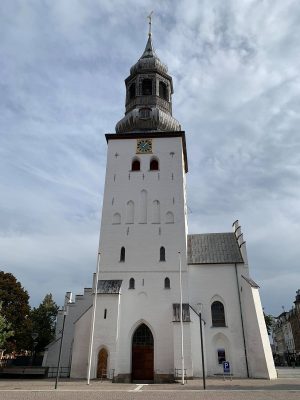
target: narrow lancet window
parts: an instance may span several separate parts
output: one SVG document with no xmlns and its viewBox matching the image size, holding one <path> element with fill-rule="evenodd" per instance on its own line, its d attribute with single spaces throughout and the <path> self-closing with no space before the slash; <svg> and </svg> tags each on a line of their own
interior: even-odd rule
<svg viewBox="0 0 300 400">
<path fill-rule="evenodd" d="M 125 262 L 125 247 L 122 247 L 120 253 L 120 262 Z"/>
<path fill-rule="evenodd" d="M 160 261 L 166 261 L 165 252 L 165 247 L 160 247 Z"/>
<path fill-rule="evenodd" d="M 130 278 L 129 283 L 129 289 L 135 289 L 135 282 L 134 278 Z"/>
<path fill-rule="evenodd" d="M 166 289 L 170 289 L 170 279 L 167 277 L 166 276 L 164 283 L 164 288 Z"/>
</svg>

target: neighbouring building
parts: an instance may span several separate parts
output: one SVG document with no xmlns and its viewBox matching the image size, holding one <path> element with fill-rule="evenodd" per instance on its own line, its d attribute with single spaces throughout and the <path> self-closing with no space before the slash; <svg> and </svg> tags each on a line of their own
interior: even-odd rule
<svg viewBox="0 0 300 400">
<path fill-rule="evenodd" d="M 273 354 L 276 365 L 292 365 L 295 361 L 297 365 L 300 365 L 300 288 L 296 293 L 296 297 L 294 302 L 295 306 L 291 310 L 287 312 L 282 312 L 275 320 L 272 330 L 272 334 L 274 345 L 274 354 Z"/>
<path fill-rule="evenodd" d="M 70 377 L 86 378 L 93 313 L 95 309 L 95 326 L 93 338 L 91 377 L 98 378 L 105 374 L 114 375 L 115 382 L 144 381 L 164 382 L 174 379 L 174 371 L 182 368 L 181 342 L 183 342 L 184 367 L 189 378 L 202 376 L 201 352 L 197 304 L 202 307 L 205 370 L 207 375 L 222 374 L 222 361 L 229 360 L 233 376 L 274 379 L 276 375 L 257 284 L 250 277 L 245 241 L 238 221 L 233 222 L 233 232 L 188 234 L 186 194 L 186 175 L 189 171 L 185 134 L 180 124 L 172 115 L 173 82 L 166 67 L 155 54 L 150 33 L 142 57 L 132 66 L 126 81 L 125 115 L 117 124 L 115 133 L 106 134 L 107 147 L 107 161 L 99 249 L 99 278 L 97 283 L 94 274 L 94 285 L 97 289 L 97 308 L 93 308 L 94 290 L 88 288 L 72 302 L 70 292 L 66 297 L 65 310 L 61 310 L 58 319 L 56 340 L 49 344 L 44 359 L 44 365 L 56 367 L 60 344 L 60 333 L 64 323 L 64 334 L 61 356 L 61 366 L 70 370 Z"/>
</svg>

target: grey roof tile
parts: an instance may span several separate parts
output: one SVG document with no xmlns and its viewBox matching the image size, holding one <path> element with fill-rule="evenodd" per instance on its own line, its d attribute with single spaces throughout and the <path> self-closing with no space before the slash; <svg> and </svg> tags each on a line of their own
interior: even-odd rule
<svg viewBox="0 0 300 400">
<path fill-rule="evenodd" d="M 122 280 L 99 280 L 98 282 L 97 289 L 97 293 L 106 294 L 118 294 L 120 291 Z"/>
<path fill-rule="evenodd" d="M 243 259 L 234 233 L 228 232 L 230 233 L 219 233 L 197 234 L 188 235 L 187 247 L 188 253 L 188 264 L 216 264 L 239 263 L 244 263 Z"/>
<path fill-rule="evenodd" d="M 246 277 L 243 275 L 241 275 L 244 280 L 246 280 L 249 285 L 254 288 L 260 288 L 259 286 L 255 281 L 248 277 Z"/>
</svg>

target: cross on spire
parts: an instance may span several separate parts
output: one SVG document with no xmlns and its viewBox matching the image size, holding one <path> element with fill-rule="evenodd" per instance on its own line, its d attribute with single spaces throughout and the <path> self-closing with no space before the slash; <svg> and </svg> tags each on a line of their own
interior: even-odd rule
<svg viewBox="0 0 300 400">
<path fill-rule="evenodd" d="M 149 15 L 147 17 L 149 20 L 149 31 L 148 35 L 151 36 L 152 34 L 151 29 L 152 21 L 152 17 L 153 11 L 151 11 Z"/>
</svg>

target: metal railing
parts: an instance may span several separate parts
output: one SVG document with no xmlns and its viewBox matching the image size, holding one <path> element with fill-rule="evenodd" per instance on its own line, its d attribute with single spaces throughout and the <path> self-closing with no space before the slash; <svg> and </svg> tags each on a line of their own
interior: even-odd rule
<svg viewBox="0 0 300 400">
<path fill-rule="evenodd" d="M 174 372 L 174 380 L 178 380 L 182 379 L 182 369 L 176 369 L 175 367 Z M 187 384 L 187 371 L 188 370 L 184 369 L 184 380 Z"/>
</svg>

